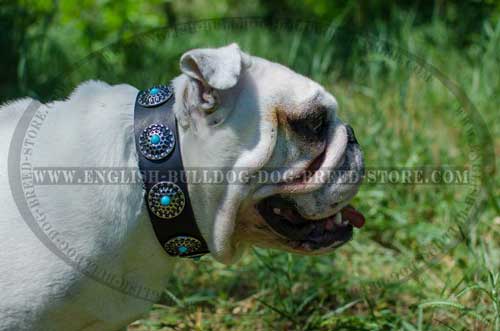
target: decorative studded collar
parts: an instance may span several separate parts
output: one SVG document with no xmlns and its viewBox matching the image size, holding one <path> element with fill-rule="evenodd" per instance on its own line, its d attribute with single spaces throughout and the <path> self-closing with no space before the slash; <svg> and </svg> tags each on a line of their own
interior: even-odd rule
<svg viewBox="0 0 500 331">
<path fill-rule="evenodd" d="M 150 218 L 156 235 L 161 245 L 170 256 L 195 258 L 208 253 L 208 248 L 197 226 L 189 197 L 186 178 L 182 160 L 176 119 L 172 108 L 175 100 L 172 86 L 158 85 L 139 92 L 136 99 L 134 114 L 134 127 L 137 152 L 139 160 L 139 168 L 143 177 L 144 187 L 146 191 L 145 198 Z"/>
</svg>

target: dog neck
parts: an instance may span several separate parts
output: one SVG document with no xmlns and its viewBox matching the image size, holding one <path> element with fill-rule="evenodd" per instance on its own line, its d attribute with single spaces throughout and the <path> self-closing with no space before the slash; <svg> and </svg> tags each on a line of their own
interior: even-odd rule
<svg viewBox="0 0 500 331">
<path fill-rule="evenodd" d="M 145 197 L 150 217 L 156 236 L 164 249 L 170 256 L 183 257 L 199 257 L 204 254 L 208 253 L 208 248 L 197 226 L 190 199 L 187 184 L 187 178 L 183 165 L 176 117 L 172 109 L 175 101 L 173 88 L 169 86 L 159 85 L 142 91 L 138 93 L 135 106 L 134 117 L 134 122 L 138 162 L 143 179 L 146 192 Z"/>
</svg>

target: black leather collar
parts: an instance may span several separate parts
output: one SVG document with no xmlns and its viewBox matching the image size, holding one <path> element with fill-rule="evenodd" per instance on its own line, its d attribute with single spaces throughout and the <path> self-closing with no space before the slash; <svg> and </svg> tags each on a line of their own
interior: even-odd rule
<svg viewBox="0 0 500 331">
<path fill-rule="evenodd" d="M 134 114 L 134 126 L 136 146 L 139 162 L 139 168 L 143 177 L 145 192 L 145 198 L 150 218 L 156 235 L 162 246 L 169 255 L 181 257 L 197 257 L 208 253 L 208 248 L 197 226 L 189 197 L 186 178 L 182 161 L 180 144 L 176 120 L 173 110 L 173 106 L 175 97 L 171 86 L 159 85 L 139 92 L 136 99 Z"/>
</svg>

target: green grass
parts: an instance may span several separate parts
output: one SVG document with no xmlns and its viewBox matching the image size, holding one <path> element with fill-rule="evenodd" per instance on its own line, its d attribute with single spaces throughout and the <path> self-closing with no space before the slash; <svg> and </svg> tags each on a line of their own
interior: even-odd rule
<svg viewBox="0 0 500 331">
<path fill-rule="evenodd" d="M 220 265 L 207 256 L 198 262 L 181 262 L 173 274 L 166 296 L 172 299 L 155 306 L 149 318 L 132 324 L 128 330 L 402 330 L 414 331 L 435 330 L 500 330 L 500 243 L 499 178 L 488 175 L 477 180 L 481 188 L 489 187 L 476 216 L 460 227 L 466 239 L 445 235 L 448 228 L 456 229 L 460 210 L 471 208 L 464 199 L 474 187 L 462 185 L 364 185 L 354 202 L 367 216 L 367 223 L 350 244 L 327 256 L 313 257 L 296 256 L 281 252 L 253 249 L 237 264 L 229 267 Z M 187 45 L 219 44 L 236 39 L 243 49 L 281 62 L 322 82 L 339 99 L 339 115 L 355 127 L 369 167 L 385 166 L 390 167 L 447 166 L 472 167 L 477 163 L 469 155 L 477 149 L 499 155 L 500 53 L 500 25 L 485 25 L 482 34 L 471 44 L 461 50 L 450 44 L 447 37 L 451 32 L 438 21 L 416 28 L 409 18 L 396 35 L 379 30 L 371 36 L 372 40 L 387 40 L 432 64 L 464 90 L 487 125 L 493 139 L 493 146 L 487 146 L 481 132 L 477 132 L 477 147 L 465 131 L 467 123 L 476 124 L 473 116 L 462 121 L 459 114 L 471 110 L 433 75 L 427 80 L 410 66 L 373 49 L 354 43 L 351 57 L 337 62 L 334 55 L 341 51 L 342 45 L 334 42 L 338 36 L 333 24 L 330 32 L 315 37 L 302 32 L 285 33 L 264 31 L 256 28 L 250 31 L 210 33 L 210 40 L 202 33 L 182 37 Z"/>
</svg>

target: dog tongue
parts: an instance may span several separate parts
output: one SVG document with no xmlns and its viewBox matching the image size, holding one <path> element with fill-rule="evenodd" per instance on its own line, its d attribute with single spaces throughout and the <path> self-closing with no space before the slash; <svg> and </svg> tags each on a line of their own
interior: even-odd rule
<svg viewBox="0 0 500 331">
<path fill-rule="evenodd" d="M 364 225 L 365 221 L 363 214 L 358 211 L 353 207 L 350 205 L 348 205 L 341 210 L 342 217 L 348 220 L 350 224 L 357 228 L 361 228 Z"/>
</svg>

